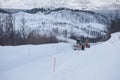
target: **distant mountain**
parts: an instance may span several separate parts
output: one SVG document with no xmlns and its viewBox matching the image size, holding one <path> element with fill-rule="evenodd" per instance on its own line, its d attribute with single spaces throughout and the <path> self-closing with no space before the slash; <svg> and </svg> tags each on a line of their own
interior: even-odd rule
<svg viewBox="0 0 120 80">
<path fill-rule="evenodd" d="M 24 18 L 26 22 L 25 25 L 27 27 L 31 28 L 33 30 L 37 31 L 41 34 L 53 35 L 66 37 L 70 37 L 71 35 L 80 36 L 88 37 L 93 38 L 103 38 L 108 37 L 108 33 L 109 21 L 106 17 L 97 13 L 89 11 L 77 10 L 70 9 L 66 8 L 58 8 L 50 10 L 51 9 L 38 8 L 34 8 L 36 9 L 27 10 L 23 12 L 20 12 L 13 14 L 15 17 L 15 23 L 16 29 L 19 29 L 20 27 L 21 24 L 22 26 L 21 20 Z"/>
<path fill-rule="evenodd" d="M 20 30 L 23 25 L 25 28 L 25 30 L 30 31 L 37 32 L 43 35 L 45 35 L 44 34 L 49 36 L 50 35 L 55 35 L 56 37 L 69 38 L 80 37 L 84 37 L 98 39 L 108 39 L 109 35 L 110 37 L 109 30 L 109 19 L 105 16 L 91 11 L 87 11 L 75 9 L 63 8 L 50 9 L 42 8 L 33 8 L 35 9 L 27 10 L 19 10 L 16 12 L 11 14 L 13 17 L 13 22 L 16 30 Z M 3 22 L 7 19 L 3 19 L 7 17 L 3 17 L 8 15 L 6 14 L 1 16 L 2 23 L 3 25 L 7 24 Z"/>
<path fill-rule="evenodd" d="M 28 9 L 16 9 L 4 8 L 6 9 L 3 8 L 1 9 L 7 12 L 13 14 L 11 13 L 16 13 L 22 11 L 23 11 L 23 12 L 27 10 Z"/>
<path fill-rule="evenodd" d="M 0 9 L 0 13 L 9 13 L 9 12 L 2 9 Z"/>
</svg>

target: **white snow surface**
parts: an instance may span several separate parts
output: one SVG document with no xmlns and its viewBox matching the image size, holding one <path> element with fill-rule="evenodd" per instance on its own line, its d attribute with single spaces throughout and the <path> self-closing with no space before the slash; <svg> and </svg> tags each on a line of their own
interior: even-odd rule
<svg viewBox="0 0 120 80">
<path fill-rule="evenodd" d="M 59 43 L 55 44 L 35 45 L 15 46 L 0 46 L 0 80 L 120 80 L 120 36 L 120 32 L 119 32 L 111 35 L 111 38 L 107 41 L 103 43 L 92 46 L 84 51 L 78 50 L 80 51 L 74 51 L 72 48 L 73 43 Z M 55 72 L 53 72 L 53 70 L 54 56 L 56 59 L 56 63 Z"/>
</svg>

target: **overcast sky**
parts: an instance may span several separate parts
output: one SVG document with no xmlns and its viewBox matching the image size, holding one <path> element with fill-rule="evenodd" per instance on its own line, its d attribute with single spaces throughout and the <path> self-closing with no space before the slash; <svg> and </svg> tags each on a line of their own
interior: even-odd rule
<svg viewBox="0 0 120 80">
<path fill-rule="evenodd" d="M 108 8 L 113 8 L 117 7 L 118 10 L 118 6 L 120 9 L 120 0 L 0 0 L 0 8 L 28 8 L 43 7 L 56 7 L 54 8 L 58 7 L 62 7 L 79 8 L 83 7 L 81 8 L 87 8 L 85 7 L 89 8 L 93 8 L 96 7 L 101 8 L 99 7 Z"/>
</svg>

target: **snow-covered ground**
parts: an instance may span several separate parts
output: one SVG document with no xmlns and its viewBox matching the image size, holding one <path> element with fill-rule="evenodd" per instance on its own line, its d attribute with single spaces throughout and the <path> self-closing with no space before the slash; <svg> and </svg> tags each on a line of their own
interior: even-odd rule
<svg viewBox="0 0 120 80">
<path fill-rule="evenodd" d="M 54 44 L 36 45 L 32 45 L 18 46 L 12 47 L 14 46 L 0 46 L 0 80 L 120 80 L 120 35 L 120 31 L 119 33 L 115 33 L 111 35 L 113 36 L 107 41 L 103 43 L 97 45 L 91 46 L 92 47 L 84 50 L 86 51 L 80 51 L 82 50 L 76 51 L 72 50 L 72 47 L 73 43 L 60 43 Z M 55 71 L 54 73 L 53 69 L 54 63 L 54 58 L 56 58 Z"/>
</svg>

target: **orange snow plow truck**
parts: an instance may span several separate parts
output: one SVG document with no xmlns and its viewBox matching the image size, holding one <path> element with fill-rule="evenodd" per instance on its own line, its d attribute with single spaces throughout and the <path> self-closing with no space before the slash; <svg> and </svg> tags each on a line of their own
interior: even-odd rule
<svg viewBox="0 0 120 80">
<path fill-rule="evenodd" d="M 88 39 L 86 38 L 87 39 L 82 40 L 84 39 L 78 39 L 76 40 L 76 44 L 73 45 L 73 49 L 76 50 L 85 50 L 85 48 L 90 48 L 90 45 Z"/>
</svg>

